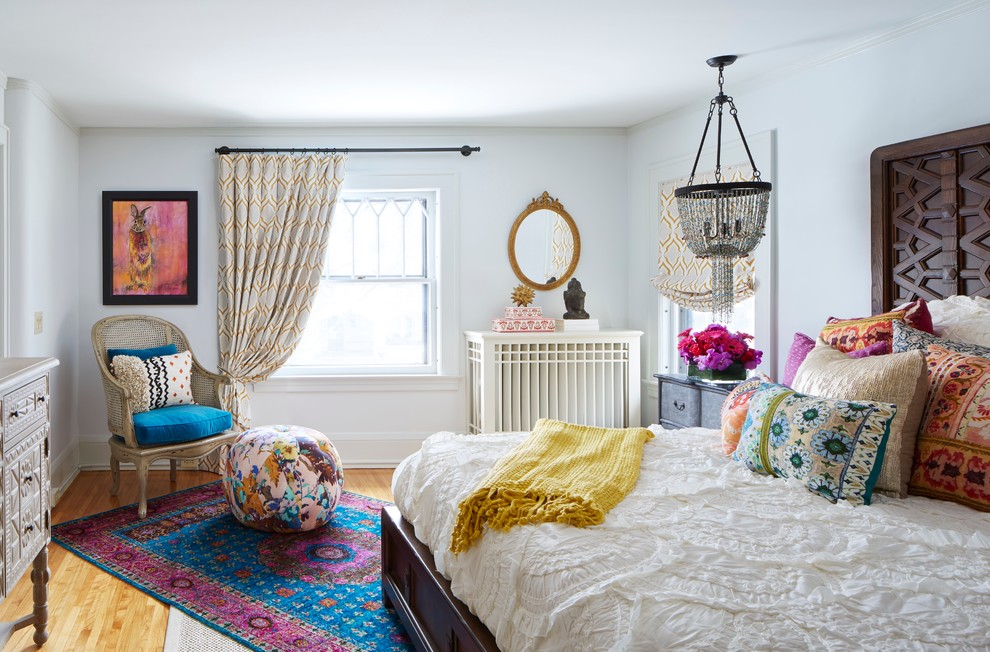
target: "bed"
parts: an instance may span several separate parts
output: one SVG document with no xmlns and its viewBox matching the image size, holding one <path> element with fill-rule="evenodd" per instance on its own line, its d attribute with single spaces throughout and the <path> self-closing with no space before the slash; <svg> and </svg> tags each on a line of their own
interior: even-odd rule
<svg viewBox="0 0 990 652">
<path fill-rule="evenodd" d="M 553 524 L 519 527 L 504 533 L 486 532 L 479 544 L 455 557 L 448 548 L 459 501 L 478 485 L 493 463 L 522 441 L 526 433 L 479 435 L 435 434 L 396 470 L 393 486 L 397 506 L 383 513 L 383 591 L 385 601 L 395 608 L 418 650 L 879 649 L 987 649 L 990 639 L 990 516 L 959 504 L 917 496 L 902 498 L 876 497 L 868 508 L 828 502 L 789 481 L 757 475 L 725 457 L 717 431 L 694 429 L 670 431 L 653 426 L 656 437 L 645 445 L 639 481 L 631 494 L 609 513 L 604 525 L 582 529 Z M 983 189 L 990 180 L 990 125 L 877 149 L 872 160 L 875 312 L 915 298 L 936 299 L 957 294 L 988 296 L 984 232 L 990 234 L 990 219 Z"/>
</svg>

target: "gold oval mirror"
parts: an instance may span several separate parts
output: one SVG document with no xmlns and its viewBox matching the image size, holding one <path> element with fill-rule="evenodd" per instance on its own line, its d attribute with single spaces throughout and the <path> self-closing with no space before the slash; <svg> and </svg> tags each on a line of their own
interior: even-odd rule
<svg viewBox="0 0 990 652">
<path fill-rule="evenodd" d="M 516 219 L 511 228 L 508 245 L 510 264 L 518 279 L 533 289 L 544 291 L 556 288 L 564 284 L 573 274 L 578 263 L 580 252 L 580 236 L 574 221 L 559 201 L 545 192 L 538 198 L 534 199 Z"/>
</svg>

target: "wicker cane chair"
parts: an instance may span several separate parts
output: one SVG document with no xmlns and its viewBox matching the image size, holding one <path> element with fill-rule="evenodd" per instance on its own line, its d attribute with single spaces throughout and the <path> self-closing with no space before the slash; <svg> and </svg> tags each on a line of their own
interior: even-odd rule
<svg viewBox="0 0 990 652">
<path fill-rule="evenodd" d="M 147 513 L 147 475 L 149 466 L 158 459 L 168 458 L 170 462 L 170 480 L 176 481 L 176 459 L 198 459 L 232 443 L 238 433 L 232 429 L 222 429 L 218 432 L 198 432 L 195 439 L 173 443 L 141 443 L 136 432 L 131 404 L 132 395 L 113 375 L 108 354 L 109 349 L 146 349 L 174 344 L 178 353 L 189 350 L 187 338 L 178 327 L 164 320 L 148 316 L 126 315 L 105 318 L 95 323 L 92 329 L 92 341 L 106 397 L 110 441 L 112 482 L 111 495 L 116 495 L 119 489 L 121 460 L 136 465 L 139 488 L 138 517 L 143 520 Z M 218 393 L 220 386 L 230 381 L 225 377 L 208 371 L 192 356 L 191 392 L 196 405 L 211 408 L 220 408 Z M 167 407 L 150 411 L 159 413 L 175 409 Z"/>
</svg>

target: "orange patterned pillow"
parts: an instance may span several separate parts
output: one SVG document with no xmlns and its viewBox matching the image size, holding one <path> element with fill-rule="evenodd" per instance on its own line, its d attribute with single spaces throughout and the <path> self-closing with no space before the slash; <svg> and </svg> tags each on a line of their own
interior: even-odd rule
<svg viewBox="0 0 990 652">
<path fill-rule="evenodd" d="M 736 386 L 727 396 L 722 406 L 721 413 L 721 426 L 723 451 L 728 455 L 732 454 L 737 447 L 748 411 L 750 398 L 762 382 L 771 382 L 770 378 L 764 374 L 759 373 Z"/>
<path fill-rule="evenodd" d="M 930 345 L 926 350 L 929 384 L 928 396 L 915 451 L 914 467 L 909 486 L 909 493 L 960 503 L 982 511 L 990 511 L 990 359 L 957 353 L 937 345 Z"/>
<path fill-rule="evenodd" d="M 893 321 L 904 321 L 905 311 L 893 311 L 865 318 L 842 320 L 831 318 L 821 332 L 820 337 L 828 343 L 831 347 L 847 353 L 884 341 L 891 341 L 893 334 Z"/>
<path fill-rule="evenodd" d="M 868 317 L 842 320 L 834 317 L 829 317 L 819 336 L 834 348 L 847 353 L 865 348 L 880 342 L 891 342 L 893 335 L 893 321 L 902 321 L 912 327 L 928 333 L 933 333 L 931 316 L 924 298 L 920 298 L 916 300 L 898 307 L 892 311 Z"/>
</svg>

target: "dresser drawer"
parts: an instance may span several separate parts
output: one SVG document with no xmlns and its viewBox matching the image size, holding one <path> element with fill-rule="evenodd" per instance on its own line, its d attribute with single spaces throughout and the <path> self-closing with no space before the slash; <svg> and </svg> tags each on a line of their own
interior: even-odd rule
<svg viewBox="0 0 990 652">
<path fill-rule="evenodd" d="M 704 428 L 721 429 L 721 409 L 727 394 L 718 391 L 704 389 L 700 389 L 701 402 L 700 425 Z"/>
<path fill-rule="evenodd" d="M 37 553 L 47 544 L 49 532 L 49 473 L 47 447 L 48 428 L 46 424 L 29 433 L 18 445 L 6 449 L 3 456 L 4 467 L 3 478 L 5 533 L 4 542 L 6 565 L 4 583 L 8 593 L 30 564 Z"/>
<path fill-rule="evenodd" d="M 47 422 L 49 418 L 49 402 L 48 377 L 45 375 L 4 394 L 2 399 L 3 421 L 3 440 L 4 452 L 17 445 L 20 439 L 31 431 L 35 425 Z"/>
<path fill-rule="evenodd" d="M 700 418 L 701 403 L 698 390 L 693 386 L 680 384 L 672 382 L 661 382 L 659 387 L 660 397 L 659 411 L 661 420 L 684 427 L 696 427 Z"/>
</svg>

